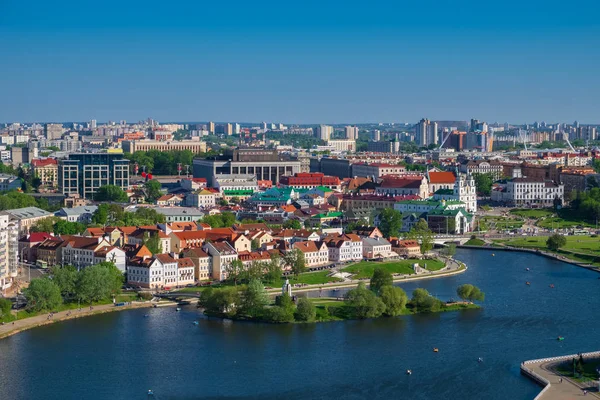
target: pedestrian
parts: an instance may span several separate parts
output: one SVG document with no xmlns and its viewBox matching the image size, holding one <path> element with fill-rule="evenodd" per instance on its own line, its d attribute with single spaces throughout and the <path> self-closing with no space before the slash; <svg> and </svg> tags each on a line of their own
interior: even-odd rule
<svg viewBox="0 0 600 400">
<path fill-rule="evenodd" d="M 562 383 L 563 379 L 561 377 L 559 380 L 559 383 Z"/>
</svg>

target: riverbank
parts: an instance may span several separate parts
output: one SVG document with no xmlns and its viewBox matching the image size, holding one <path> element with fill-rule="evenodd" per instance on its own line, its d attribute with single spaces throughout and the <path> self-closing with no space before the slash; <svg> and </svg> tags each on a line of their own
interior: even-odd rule
<svg viewBox="0 0 600 400">
<path fill-rule="evenodd" d="M 597 387 L 593 388 L 588 385 L 578 382 L 563 375 L 558 372 L 556 367 L 560 364 L 579 357 L 578 353 L 570 355 L 525 361 L 521 363 L 520 369 L 522 374 L 525 375 L 543 387 L 542 391 L 536 396 L 534 400 L 562 400 L 582 396 L 585 389 L 593 398 L 600 398 L 599 393 L 590 392 L 590 390 L 597 390 Z M 585 358 L 596 359 L 600 357 L 600 351 L 580 354 Z"/>
<path fill-rule="evenodd" d="M 110 304 L 93 306 L 93 310 L 88 307 L 83 307 L 80 312 L 77 309 L 58 312 L 53 314 L 52 318 L 48 320 L 48 313 L 27 318 L 17 320 L 0 325 L 0 339 L 8 337 L 26 330 L 63 321 L 91 316 L 111 312 L 121 311 L 142 308 L 154 307 L 161 303 L 150 301 L 144 301 L 142 302 L 132 302 L 128 305 L 121 306 L 117 306 Z M 173 302 L 166 302 L 161 304 L 170 305 L 177 304 Z"/>
</svg>

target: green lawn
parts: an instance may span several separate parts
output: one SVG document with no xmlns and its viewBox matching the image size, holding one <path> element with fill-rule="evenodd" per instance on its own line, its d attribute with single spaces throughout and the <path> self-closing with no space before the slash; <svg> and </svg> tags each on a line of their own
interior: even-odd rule
<svg viewBox="0 0 600 400">
<path fill-rule="evenodd" d="M 597 237 L 583 236 L 566 236 L 567 244 L 556 253 L 579 262 L 592 264 L 596 266 L 600 266 L 600 241 Z M 517 247 L 539 249 L 549 251 L 546 245 L 547 237 L 520 237 L 512 239 L 494 241 L 498 243 L 503 243 L 507 245 Z"/>
<path fill-rule="evenodd" d="M 555 214 L 552 209 L 514 209 L 510 211 L 510 213 L 516 215 L 526 218 L 536 218 L 534 219 L 545 217 L 549 217 Z"/>
<path fill-rule="evenodd" d="M 538 222 L 537 225 L 544 228 L 553 229 L 573 228 L 578 226 L 585 227 L 596 227 L 595 223 L 587 221 L 571 209 L 569 208 L 564 208 L 558 211 L 558 215 L 551 218 L 546 218 Z"/>
<path fill-rule="evenodd" d="M 582 375 L 574 376 L 573 371 L 572 359 L 564 363 L 560 364 L 557 368 L 558 371 L 565 376 L 580 382 L 591 380 L 598 380 L 598 374 L 596 371 L 600 366 L 600 360 L 597 359 L 587 360 L 584 357 L 583 371 Z"/>
<path fill-rule="evenodd" d="M 476 238 L 475 239 L 471 239 L 466 242 L 465 241 L 465 245 L 478 246 L 484 246 L 486 242 L 483 240 Z"/>
<path fill-rule="evenodd" d="M 478 219 L 478 226 L 480 231 L 487 231 L 491 229 L 501 230 L 510 229 L 516 229 L 520 228 L 524 225 L 524 221 L 520 219 L 513 219 L 501 217 L 493 216 L 486 216 Z"/>
<path fill-rule="evenodd" d="M 349 266 L 342 269 L 344 272 L 348 272 L 354 274 L 353 278 L 356 279 L 368 278 L 372 277 L 374 270 L 379 267 L 387 270 L 393 274 L 415 274 L 412 265 L 417 262 L 421 267 L 425 267 L 429 270 L 433 271 L 438 270 L 444 267 L 443 262 L 436 260 L 401 260 L 403 261 L 381 262 L 373 262 L 363 261 Z"/>
</svg>

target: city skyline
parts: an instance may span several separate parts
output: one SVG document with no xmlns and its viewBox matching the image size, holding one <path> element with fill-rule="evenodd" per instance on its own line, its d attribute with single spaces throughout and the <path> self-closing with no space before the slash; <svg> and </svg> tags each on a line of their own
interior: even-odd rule
<svg viewBox="0 0 600 400">
<path fill-rule="evenodd" d="M 558 2 L 504 3 L 498 8 L 471 1 L 459 4 L 442 2 L 406 3 L 381 2 L 370 4 L 330 2 L 323 4 L 308 2 L 301 8 L 292 8 L 271 2 L 251 6 L 242 2 L 226 4 L 187 4 L 178 8 L 137 1 L 126 5 L 110 1 L 100 9 L 69 1 L 51 5 L 37 1 L 25 5 L 12 1 L 4 4 L 0 19 L 0 47 L 7 62 L 0 64 L 4 95 L 0 101 L 0 121 L 65 121 L 94 119 L 141 120 L 150 115 L 159 120 L 195 121 L 209 118 L 221 121 L 278 120 L 294 123 L 362 123 L 383 121 L 468 120 L 473 117 L 488 121 L 523 123 L 533 120 L 595 122 L 599 102 L 595 94 L 600 88 L 595 69 L 599 56 L 589 50 L 599 47 L 598 5 L 589 2 L 568 7 Z"/>
</svg>

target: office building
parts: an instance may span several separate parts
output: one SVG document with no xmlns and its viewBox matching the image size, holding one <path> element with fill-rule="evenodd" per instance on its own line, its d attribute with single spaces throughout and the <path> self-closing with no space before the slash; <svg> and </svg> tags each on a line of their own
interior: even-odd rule
<svg viewBox="0 0 600 400">
<path fill-rule="evenodd" d="M 438 127 L 436 122 L 433 122 L 427 119 L 422 119 L 415 127 L 415 137 L 418 145 L 422 147 L 428 146 L 431 144 L 438 144 Z"/>
<path fill-rule="evenodd" d="M 358 127 L 352 126 L 346 126 L 345 129 L 345 135 L 346 139 L 355 140 L 359 139 L 358 138 L 359 131 Z"/>
<path fill-rule="evenodd" d="M 326 141 L 326 146 L 330 146 L 335 150 L 333 151 L 344 152 L 354 152 L 356 149 L 356 142 L 355 140 L 347 139 L 330 139 Z"/>
<path fill-rule="evenodd" d="M 287 160 L 280 157 L 277 151 L 263 148 L 239 148 L 226 150 L 223 155 L 212 159 L 204 159 L 196 158 L 193 162 L 193 172 L 194 178 L 204 178 L 209 182 L 213 182 L 213 175 L 224 174 L 255 174 L 258 180 L 266 180 L 271 181 L 274 185 L 278 183 L 281 176 L 290 175 L 300 172 L 301 166 L 301 162 L 296 159 L 291 159 Z"/>
<path fill-rule="evenodd" d="M 34 159 L 30 162 L 32 167 L 34 176 L 40 179 L 42 185 L 48 188 L 56 188 L 58 184 L 58 163 L 56 159 L 50 158 L 44 159 Z"/>
<path fill-rule="evenodd" d="M 369 141 L 367 145 L 367 152 L 386 153 L 400 153 L 400 143 L 397 141 Z"/>
<path fill-rule="evenodd" d="M 145 151 L 156 150 L 165 152 L 175 150 L 189 150 L 196 154 L 199 153 L 205 153 L 207 150 L 207 143 L 197 140 L 166 141 L 148 140 L 126 140 L 122 142 L 122 148 L 125 153 L 134 153 L 138 151 Z"/>
<path fill-rule="evenodd" d="M 333 128 L 332 126 L 324 125 L 320 125 L 315 128 L 315 136 L 320 139 L 324 141 L 329 141 L 333 133 Z"/>
<path fill-rule="evenodd" d="M 122 153 L 76 153 L 68 155 L 68 159 L 60 160 L 59 165 L 59 191 L 66 195 L 78 194 L 85 199 L 91 199 L 96 192 L 101 186 L 110 185 L 114 185 L 126 190 L 129 188 L 129 160 L 125 158 Z"/>
</svg>

